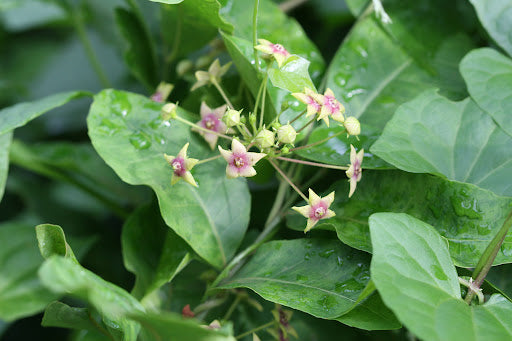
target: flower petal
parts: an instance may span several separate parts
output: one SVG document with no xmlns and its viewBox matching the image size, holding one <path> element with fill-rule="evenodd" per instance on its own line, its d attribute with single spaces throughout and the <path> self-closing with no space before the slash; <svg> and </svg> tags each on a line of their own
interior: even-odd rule
<svg viewBox="0 0 512 341">
<path fill-rule="evenodd" d="M 245 177 L 251 177 L 256 175 L 257 173 L 254 167 L 248 166 L 244 167 L 239 169 L 239 175 Z"/>
<path fill-rule="evenodd" d="M 217 144 L 218 137 L 216 134 L 208 133 L 204 133 L 203 137 L 210 146 L 211 149 L 213 150 Z"/>
<path fill-rule="evenodd" d="M 240 175 L 238 171 L 238 167 L 237 169 L 234 165 L 228 164 L 228 165 L 226 168 L 226 174 L 227 178 L 231 179 L 239 177 Z"/>
<path fill-rule="evenodd" d="M 305 228 L 304 233 L 307 233 L 309 231 L 317 224 L 318 220 L 314 220 L 310 218 L 309 220 L 308 218 L 306 229 Z"/>
<path fill-rule="evenodd" d="M 357 180 L 352 177 L 351 177 L 349 181 L 350 183 L 349 199 L 352 196 L 355 191 L 357 184 Z"/>
<path fill-rule="evenodd" d="M 246 149 L 241 142 L 236 139 L 233 139 L 232 142 L 231 148 L 233 153 L 238 154 L 245 154 L 247 153 Z"/>
<path fill-rule="evenodd" d="M 307 206 L 296 207 L 292 207 L 292 209 L 304 216 L 304 217 L 309 218 L 311 208 L 310 205 L 305 205 Z"/>
<path fill-rule="evenodd" d="M 200 113 L 201 118 L 203 118 L 207 115 L 212 113 L 212 109 L 204 102 L 201 102 Z"/>
<path fill-rule="evenodd" d="M 185 166 L 187 170 L 191 170 L 197 163 L 199 161 L 198 159 L 190 158 L 185 158 Z"/>
<path fill-rule="evenodd" d="M 223 105 L 214 109 L 212 109 L 212 113 L 218 118 L 221 119 L 225 113 L 226 111 L 227 105 Z"/>
<path fill-rule="evenodd" d="M 219 151 L 226 162 L 230 163 L 232 158 L 232 152 L 228 150 L 224 150 L 221 146 L 218 146 Z"/>
<path fill-rule="evenodd" d="M 315 205 L 319 202 L 320 202 L 321 198 L 311 189 L 310 188 L 308 189 L 309 193 L 309 201 L 310 205 L 314 206 Z"/>
<path fill-rule="evenodd" d="M 189 145 L 188 141 L 182 148 L 177 155 L 177 156 L 182 158 L 185 159 L 186 159 L 187 150 Z"/>
<path fill-rule="evenodd" d="M 182 176 L 183 180 L 193 186 L 198 187 L 198 186 L 190 171 L 188 171 Z"/>
<path fill-rule="evenodd" d="M 336 216 L 335 212 L 329 209 L 328 209 L 324 216 L 323 215 L 322 219 L 328 219 L 333 217 Z"/>
<path fill-rule="evenodd" d="M 251 162 L 251 165 L 255 165 L 258 161 L 265 157 L 268 154 L 263 153 L 247 152 L 248 156 Z"/>
<path fill-rule="evenodd" d="M 334 200 L 335 196 L 335 192 L 333 191 L 326 196 L 322 198 L 322 201 L 327 204 L 327 207 L 329 207 L 332 203 Z"/>
</svg>

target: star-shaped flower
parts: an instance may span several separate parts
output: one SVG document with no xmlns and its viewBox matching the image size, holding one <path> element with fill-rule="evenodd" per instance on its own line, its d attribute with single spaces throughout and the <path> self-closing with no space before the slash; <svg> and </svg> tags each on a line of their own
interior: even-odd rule
<svg viewBox="0 0 512 341">
<path fill-rule="evenodd" d="M 214 109 L 210 108 L 206 103 L 202 102 L 200 110 L 201 120 L 195 124 L 213 132 L 220 133 L 224 133 L 228 130 L 226 124 L 221 120 L 226 110 L 227 105 L 223 105 Z M 191 128 L 200 134 L 207 141 L 213 151 L 215 147 L 218 139 L 218 135 L 214 133 L 209 133 L 199 129 Z"/>
<path fill-rule="evenodd" d="M 187 150 L 190 143 L 186 143 L 179 152 L 177 156 L 173 156 L 165 154 L 164 153 L 164 157 L 171 166 L 173 170 L 171 181 L 171 185 L 173 185 L 182 179 L 186 182 L 198 188 L 198 186 L 191 173 L 190 170 L 197 164 L 198 160 L 191 158 L 187 158 Z"/>
<path fill-rule="evenodd" d="M 356 188 L 357 184 L 360 180 L 362 175 L 362 165 L 364 153 L 364 149 L 361 149 L 357 154 L 355 148 L 351 144 L 351 150 L 350 159 L 351 163 L 348 170 L 346 172 L 347 177 L 349 178 L 350 185 L 349 198 L 352 196 Z"/>
<path fill-rule="evenodd" d="M 331 218 L 335 216 L 335 214 L 332 210 L 328 209 L 334 200 L 335 192 L 332 192 L 328 195 L 322 198 L 317 195 L 313 190 L 309 189 L 309 196 L 308 205 L 300 207 L 292 207 L 292 209 L 298 212 L 308 219 L 306 229 L 305 227 L 304 233 L 306 233 L 314 227 L 319 220 Z"/>
<path fill-rule="evenodd" d="M 303 103 L 307 105 L 307 110 L 306 117 L 319 113 L 321 110 L 323 101 L 323 97 L 321 102 L 318 102 L 314 97 L 314 95 L 318 95 L 316 92 L 306 87 L 304 89 L 304 93 L 292 93 L 292 97 L 293 96 L 297 99 Z M 328 117 L 326 120 L 327 120 L 328 123 Z"/>
<path fill-rule="evenodd" d="M 196 71 L 195 75 L 197 82 L 192 86 L 191 91 L 193 91 L 202 86 L 209 84 L 213 79 L 219 82 L 224 74 L 226 73 L 231 65 L 231 62 L 225 64 L 225 65 L 221 66 L 219 60 L 215 59 L 209 67 L 208 71 Z"/>
<path fill-rule="evenodd" d="M 343 123 L 344 121 L 344 117 L 345 109 L 343 105 L 337 101 L 332 90 L 328 88 L 323 95 L 316 94 L 312 96 L 319 102 L 323 104 L 318 119 L 319 120 L 323 118 L 328 127 L 329 126 L 328 119 L 330 116 L 334 120 Z"/>
<path fill-rule="evenodd" d="M 268 55 L 271 55 L 277 61 L 279 69 L 291 55 L 281 44 L 274 44 L 267 40 L 263 39 L 258 39 L 259 45 L 255 46 L 254 48 Z"/>
<path fill-rule="evenodd" d="M 158 86 L 155 93 L 151 96 L 151 100 L 155 101 L 156 102 L 162 103 L 166 101 L 172 91 L 174 87 L 174 85 L 169 83 L 161 82 Z"/>
<path fill-rule="evenodd" d="M 228 178 L 232 179 L 240 176 L 245 177 L 251 177 L 257 174 L 253 166 L 261 159 L 267 155 L 263 153 L 246 152 L 247 151 L 243 144 L 236 139 L 233 139 L 231 147 L 231 151 L 222 149 L 224 148 L 218 146 L 219 151 L 228 164 L 226 168 L 226 174 Z"/>
</svg>

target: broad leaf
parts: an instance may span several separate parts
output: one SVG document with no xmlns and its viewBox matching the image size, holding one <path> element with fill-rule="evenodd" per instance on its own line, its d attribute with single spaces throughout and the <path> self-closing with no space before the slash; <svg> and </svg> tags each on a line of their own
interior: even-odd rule
<svg viewBox="0 0 512 341">
<path fill-rule="evenodd" d="M 368 218 L 371 214 L 379 212 L 403 212 L 429 223 L 448 241 L 451 257 L 457 266 L 466 267 L 474 267 L 485 249 L 500 228 L 512 206 L 512 199 L 498 196 L 491 192 L 475 186 L 428 175 L 406 173 L 401 171 L 375 172 L 364 172 L 361 181 L 351 199 L 347 197 L 349 186 L 346 180 L 339 181 L 332 188 L 337 194 L 331 208 L 336 212 L 336 216 L 315 228 L 334 228 L 340 240 L 352 247 L 371 252 L 371 245 Z M 506 238 L 493 264 L 512 263 L 512 232 Z M 303 229 L 303 218 L 297 215 L 289 216 L 288 225 L 297 231 Z"/>
<path fill-rule="evenodd" d="M 147 89 L 153 90 L 156 86 L 158 82 L 157 78 L 154 51 L 150 39 L 147 35 L 142 22 L 139 17 L 131 11 L 123 8 L 116 8 L 115 13 L 115 17 L 116 23 L 125 41 L 127 46 L 124 53 L 124 59 L 126 64 L 137 79 L 146 86 Z"/>
<path fill-rule="evenodd" d="M 59 297 L 44 287 L 37 277 L 37 269 L 41 264 L 43 260 L 37 246 L 37 242 L 33 224 L 20 221 L 12 221 L 0 225 L 0 239 L 2 243 L 0 250 L 0 320 L 11 321 L 23 317 L 29 316 L 43 310 L 46 305 Z M 78 256 L 82 255 L 90 246 L 90 240 L 82 240 L 74 239 L 73 243 L 75 244 Z"/>
<path fill-rule="evenodd" d="M 269 78 L 273 85 L 277 87 L 293 93 L 296 92 L 303 92 L 305 87 L 312 89 L 315 88 L 312 82 L 308 71 L 310 63 L 309 61 L 299 56 L 291 56 L 284 65 L 280 68 L 275 67 L 268 70 Z"/>
<path fill-rule="evenodd" d="M 71 248 L 67 242 L 63 231 L 61 227 L 57 225 L 47 224 L 41 224 L 36 226 L 36 234 L 38 242 L 39 250 L 41 254 L 45 259 L 49 258 L 54 255 L 57 255 L 72 259 L 73 261 L 77 262 L 74 254 Z"/>
<path fill-rule="evenodd" d="M 3 196 L 9 168 L 9 151 L 12 139 L 12 133 L 8 132 L 0 135 L 0 202 Z"/>
<path fill-rule="evenodd" d="M 512 2 L 509 0 L 470 0 L 476 10 L 479 20 L 493 39 L 497 43 L 512 57 Z"/>
<path fill-rule="evenodd" d="M 458 102 L 453 102 L 437 94 L 435 90 L 430 90 L 401 106 L 385 128 L 383 134 L 371 148 L 371 152 L 399 168 L 409 172 L 435 174 L 450 179 L 474 184 L 482 188 L 491 190 L 500 195 L 512 196 L 512 184 L 509 180 L 512 169 L 512 137 L 508 135 L 495 124 L 490 116 L 485 113 L 470 99 Z"/>
<path fill-rule="evenodd" d="M 151 205 L 141 207 L 132 214 L 125 223 L 123 227 L 122 238 L 123 256 L 125 267 L 136 275 L 136 279 L 132 294 L 138 298 L 142 298 L 166 283 L 172 280 L 177 273 L 192 259 L 187 244 L 172 230 L 166 226 L 159 213 L 157 207 Z"/>
<path fill-rule="evenodd" d="M 110 333 L 115 335 L 120 334 L 124 335 L 122 340 L 136 340 L 138 335 L 139 327 L 138 323 L 131 321 L 124 316 L 127 314 L 132 314 L 145 311 L 144 309 L 136 299 L 124 290 L 102 279 L 96 275 L 70 259 L 59 256 L 52 256 L 43 263 L 38 272 L 40 278 L 43 284 L 55 293 L 64 294 L 71 294 L 81 298 L 87 301 L 97 310 L 103 315 L 103 321 L 108 327 Z"/>
<path fill-rule="evenodd" d="M 488 48 L 482 48 L 471 52 L 461 61 L 460 68 L 462 75 L 466 82 L 470 94 L 473 100 L 485 111 L 492 116 L 502 129 L 512 136 L 512 60 L 493 50 Z M 512 10 L 511 12 L 511 21 L 512 19 Z"/>
<path fill-rule="evenodd" d="M 150 313 L 144 314 L 131 315 L 132 318 L 140 323 L 142 327 L 142 332 L 144 336 L 144 340 L 156 340 L 154 341 L 167 340 L 194 341 L 235 341 L 234 337 L 229 335 L 222 331 L 211 330 L 190 319 L 186 320 L 178 315 L 169 313 Z"/>
<path fill-rule="evenodd" d="M 491 283 L 498 288 L 503 291 L 506 296 L 512 297 L 512 265 L 503 265 L 491 268 L 486 278 Z"/>
<path fill-rule="evenodd" d="M 3 134 L 16 128 L 22 126 L 39 116 L 51 110 L 61 106 L 74 99 L 81 98 L 81 97 L 90 96 L 90 93 L 79 91 L 75 91 L 71 92 L 66 92 L 53 95 L 31 102 L 20 103 L 10 107 L 0 110 L 0 134 Z"/>
<path fill-rule="evenodd" d="M 100 155 L 116 172 L 126 182 L 132 184 L 144 184 L 150 186 L 157 194 L 162 215 L 166 223 L 202 257 L 217 268 L 223 266 L 234 253 L 245 233 L 249 219 L 250 199 L 246 183 L 241 179 L 230 180 L 225 177 L 225 162 L 220 160 L 213 161 L 196 167 L 194 176 L 200 185 L 196 188 L 182 181 L 171 187 L 170 183 L 172 171 L 162 154 L 176 155 L 186 142 L 190 142 L 189 155 L 198 159 L 215 155 L 207 150 L 205 142 L 200 140 L 197 134 L 191 134 L 189 126 L 173 121 L 169 126 L 160 120 L 160 112 L 162 105 L 151 101 L 145 97 L 120 91 L 106 90 L 96 95 L 88 117 L 89 135 L 94 146 Z M 178 109 L 179 115 L 194 121 L 185 111 Z"/>
<path fill-rule="evenodd" d="M 238 272 L 231 278 L 220 284 L 220 288 L 248 287 L 267 300 L 288 306 L 303 311 L 320 318 L 335 319 L 355 307 L 369 280 L 369 257 L 365 254 L 346 247 L 338 242 L 325 239 L 299 239 L 295 240 L 268 242 L 259 248 L 251 260 Z M 384 306 L 373 307 L 374 311 L 367 312 L 367 316 L 376 318 L 380 315 L 387 315 L 388 309 Z M 388 317 L 388 328 L 396 328 L 396 321 Z M 372 306 L 366 306 L 364 300 L 360 309 L 372 310 Z"/>
<path fill-rule="evenodd" d="M 97 331 L 97 330 L 90 316 L 87 308 L 79 308 L 71 307 L 61 302 L 55 301 L 48 305 L 45 310 L 41 325 L 45 327 L 56 327 L 76 329 L 81 330 L 83 329 Z"/>
<path fill-rule="evenodd" d="M 373 214 L 369 219 L 372 243 L 374 254 L 371 264 L 372 278 L 386 305 L 392 309 L 405 326 L 421 339 L 430 340 L 436 340 L 435 312 L 444 301 L 454 298 L 460 298 L 460 289 L 455 268 L 450 258 L 446 244 L 434 228 L 423 222 L 405 214 L 383 213 Z"/>
</svg>

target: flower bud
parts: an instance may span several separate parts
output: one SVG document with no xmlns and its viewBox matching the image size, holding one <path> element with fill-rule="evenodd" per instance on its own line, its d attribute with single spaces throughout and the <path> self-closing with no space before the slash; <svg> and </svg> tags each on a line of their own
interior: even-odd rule
<svg viewBox="0 0 512 341">
<path fill-rule="evenodd" d="M 271 131 L 266 129 L 262 129 L 256 136 L 255 141 L 259 148 L 268 148 L 274 145 L 274 133 Z"/>
<path fill-rule="evenodd" d="M 288 146 L 284 146 L 281 150 L 281 154 L 285 155 L 290 153 L 290 148 Z"/>
<path fill-rule="evenodd" d="M 233 109 L 229 109 L 224 115 L 222 119 L 228 128 L 231 127 L 235 126 L 239 124 L 240 124 L 240 114 L 242 110 L 238 111 L 237 111 Z"/>
<path fill-rule="evenodd" d="M 206 67 L 211 64 L 212 57 L 211 57 L 207 55 L 203 55 L 197 59 L 196 62 L 196 69 L 202 69 Z"/>
<path fill-rule="evenodd" d="M 286 124 L 277 129 L 278 141 L 282 143 L 289 144 L 293 144 L 296 138 L 297 133 L 295 129 L 290 124 Z"/>
<path fill-rule="evenodd" d="M 256 114 L 254 113 L 250 113 L 249 116 L 249 122 L 251 125 L 255 125 L 256 123 Z"/>
<path fill-rule="evenodd" d="M 346 129 L 348 134 L 351 135 L 357 136 L 360 134 L 361 130 L 360 123 L 356 117 L 350 116 L 351 117 L 347 117 L 344 123 L 345 129 Z"/>
<path fill-rule="evenodd" d="M 194 68 L 194 64 L 189 60 L 186 59 L 179 62 L 176 67 L 176 72 L 179 77 L 181 77 L 190 71 Z"/>
<path fill-rule="evenodd" d="M 151 100 L 161 103 L 166 101 L 169 95 L 173 89 L 174 85 L 169 83 L 161 82 L 158 86 L 155 93 L 151 96 Z"/>
<path fill-rule="evenodd" d="M 246 117 L 245 116 L 241 116 L 240 119 L 240 123 L 245 125 L 247 121 Z"/>
<path fill-rule="evenodd" d="M 171 119 L 173 119 L 177 117 L 177 105 L 173 103 L 168 103 L 164 105 L 161 111 L 162 120 L 167 121 Z"/>
</svg>

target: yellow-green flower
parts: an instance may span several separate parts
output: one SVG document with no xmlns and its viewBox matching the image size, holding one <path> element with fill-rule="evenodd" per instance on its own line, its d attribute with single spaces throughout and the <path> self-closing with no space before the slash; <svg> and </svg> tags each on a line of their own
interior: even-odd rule
<svg viewBox="0 0 512 341">
<path fill-rule="evenodd" d="M 186 182 L 198 188 L 198 186 L 190 171 L 197 163 L 198 161 L 197 159 L 189 158 L 186 156 L 189 143 L 186 143 L 182 148 L 179 153 L 175 156 L 164 154 L 164 157 L 171 166 L 173 171 L 171 181 L 171 185 L 173 185 L 182 179 Z"/>
<path fill-rule="evenodd" d="M 316 225 L 319 220 L 331 218 L 335 216 L 335 214 L 332 210 L 328 209 L 334 200 L 335 192 L 332 192 L 328 195 L 322 198 L 317 195 L 313 190 L 309 189 L 309 196 L 308 205 L 300 207 L 292 207 L 292 209 L 298 212 L 308 219 L 306 229 L 305 227 L 304 233 L 306 233 L 310 230 Z"/>
</svg>

